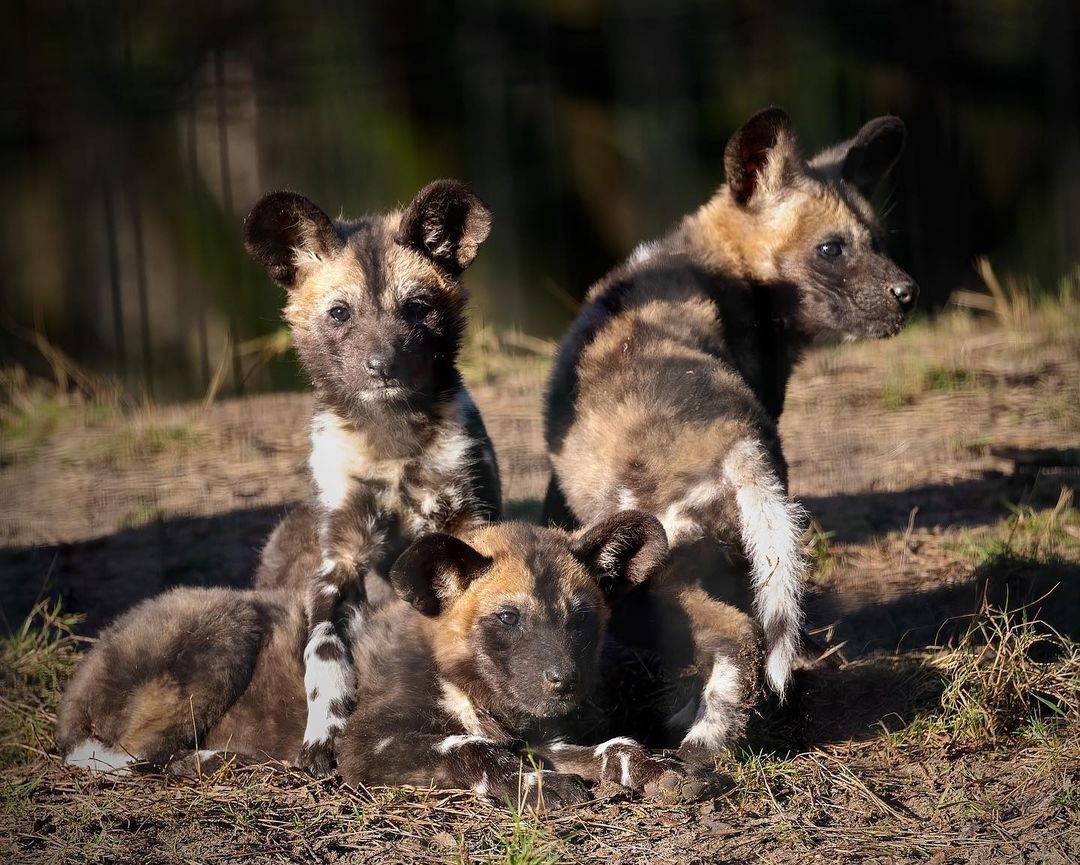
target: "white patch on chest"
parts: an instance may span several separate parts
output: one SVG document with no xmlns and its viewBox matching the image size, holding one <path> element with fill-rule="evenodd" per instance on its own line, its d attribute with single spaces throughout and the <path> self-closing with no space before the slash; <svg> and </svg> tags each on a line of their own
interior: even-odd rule
<svg viewBox="0 0 1080 865">
<path fill-rule="evenodd" d="M 342 507 L 360 479 L 366 476 L 371 468 L 366 439 L 338 415 L 330 411 L 321 411 L 314 414 L 311 427 L 311 447 L 309 463 L 319 502 L 326 510 L 335 511 Z"/>
</svg>

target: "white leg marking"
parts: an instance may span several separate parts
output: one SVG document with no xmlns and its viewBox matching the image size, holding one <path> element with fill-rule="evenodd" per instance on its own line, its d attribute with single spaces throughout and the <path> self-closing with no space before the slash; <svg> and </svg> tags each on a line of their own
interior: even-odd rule
<svg viewBox="0 0 1080 865">
<path fill-rule="evenodd" d="M 385 737 L 377 743 L 374 749 L 374 753 L 377 754 L 382 753 L 393 741 L 393 737 Z"/>
<path fill-rule="evenodd" d="M 614 747 L 640 747 L 635 740 L 625 737 L 616 737 L 599 744 L 594 751 L 594 756 L 601 760 L 600 773 L 601 778 L 606 774 L 609 756 L 607 752 Z M 621 765 L 621 777 L 629 777 L 629 755 L 624 752 L 616 753 Z M 627 783 L 623 782 L 623 786 L 629 786 Z"/>
<path fill-rule="evenodd" d="M 111 772 L 121 775 L 129 774 L 127 767 L 138 760 L 125 752 L 110 749 L 98 740 L 91 738 L 78 744 L 63 760 L 66 764 L 96 772 L 107 773 Z"/>
<path fill-rule="evenodd" d="M 624 752 L 617 754 L 621 765 L 621 771 L 620 782 L 621 786 L 629 788 L 632 787 L 632 780 L 630 770 L 630 754 Z"/>
<path fill-rule="evenodd" d="M 485 770 L 482 775 L 480 781 L 474 785 L 473 790 L 476 794 L 483 796 L 487 795 L 489 792 L 489 781 L 488 774 Z"/>
<path fill-rule="evenodd" d="M 723 472 L 735 488 L 743 543 L 751 562 L 756 611 L 769 641 L 767 648 L 766 675 L 772 688 L 783 697 L 797 651 L 801 624 L 804 563 L 798 543 L 806 520 L 802 507 L 787 498 L 778 479 L 769 467 L 759 443 L 745 439 L 734 447 L 724 462 Z"/>
<path fill-rule="evenodd" d="M 346 700 L 353 696 L 356 687 L 355 674 L 345 657 L 338 660 L 325 660 L 319 657 L 317 651 L 321 646 L 337 644 L 344 655 L 344 647 L 329 623 L 322 623 L 313 630 L 304 652 L 305 670 L 304 678 L 308 709 L 304 740 L 305 744 L 326 743 L 344 724 L 344 719 L 331 714 L 331 701 Z"/>
<path fill-rule="evenodd" d="M 469 735 L 451 735 L 446 737 L 436 746 L 439 753 L 445 754 L 455 749 L 471 743 L 484 743 L 493 744 L 493 741 L 484 737 Z"/>
<path fill-rule="evenodd" d="M 614 746 L 622 745 L 634 747 L 641 747 L 634 739 L 625 737 L 617 737 L 606 741 L 597 745 L 594 751 L 594 756 L 599 757 L 603 756 L 608 749 Z"/>
<path fill-rule="evenodd" d="M 704 691 L 695 722 L 684 737 L 683 742 L 712 749 L 720 749 L 726 745 L 734 714 L 740 709 L 740 682 L 738 666 L 727 657 L 718 657 L 714 663 L 713 669 Z"/>
</svg>

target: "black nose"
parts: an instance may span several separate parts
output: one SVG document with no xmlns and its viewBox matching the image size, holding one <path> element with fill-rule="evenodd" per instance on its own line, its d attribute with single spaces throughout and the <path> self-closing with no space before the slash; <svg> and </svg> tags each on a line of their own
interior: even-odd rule
<svg viewBox="0 0 1080 865">
<path fill-rule="evenodd" d="M 376 379 L 382 381 L 386 381 L 390 376 L 390 363 L 387 357 L 380 355 L 375 355 L 367 357 L 366 366 L 371 376 Z"/>
<path fill-rule="evenodd" d="M 902 283 L 897 283 L 890 286 L 890 291 L 905 311 L 910 310 L 915 304 L 918 297 L 918 286 L 911 282 L 906 282 Z"/>
<path fill-rule="evenodd" d="M 576 672 L 562 667 L 551 667 L 546 669 L 543 674 L 546 686 L 551 690 L 560 693 L 571 691 L 577 686 L 577 677 Z"/>
</svg>

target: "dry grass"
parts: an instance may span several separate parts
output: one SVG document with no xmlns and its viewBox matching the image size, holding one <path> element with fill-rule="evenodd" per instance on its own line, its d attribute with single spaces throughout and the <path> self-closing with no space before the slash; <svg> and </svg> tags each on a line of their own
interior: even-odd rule
<svg viewBox="0 0 1080 865">
<path fill-rule="evenodd" d="M 930 658 L 931 665 L 941 672 L 946 683 L 941 699 L 941 712 L 932 727 L 932 735 L 946 738 L 951 746 L 989 746 L 1025 727 L 1039 726 L 1046 720 L 1076 719 L 1080 713 L 1080 646 L 1059 634 L 1044 622 L 1028 619 L 1030 606 L 1016 610 L 985 608 L 955 649 Z"/>
<path fill-rule="evenodd" d="M 0 707 L 2 714 L 0 725 L 0 765 L 16 765 L 44 757 L 54 750 L 52 733 L 61 691 L 77 661 L 80 646 L 88 641 L 74 632 L 82 617 L 64 612 L 58 600 L 41 600 L 16 631 L 0 644 Z"/>
</svg>

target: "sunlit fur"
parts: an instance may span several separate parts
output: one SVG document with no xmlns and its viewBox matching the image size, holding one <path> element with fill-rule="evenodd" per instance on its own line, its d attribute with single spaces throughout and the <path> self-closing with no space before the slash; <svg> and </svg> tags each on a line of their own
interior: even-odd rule
<svg viewBox="0 0 1080 865">
<path fill-rule="evenodd" d="M 866 125 L 856 137 L 806 162 L 786 114 L 769 108 L 752 118 L 734 134 L 725 151 L 726 182 L 704 206 L 684 217 L 666 237 L 646 243 L 589 290 L 584 307 L 559 348 L 547 391 L 546 436 L 554 474 L 545 509 L 547 519 L 563 524 L 587 522 L 628 507 L 644 509 L 662 521 L 674 551 L 654 603 L 682 609 L 682 626 L 667 618 L 668 633 L 658 633 L 657 617 L 639 609 L 635 628 L 613 619 L 612 627 L 626 639 L 648 642 L 673 657 L 690 653 L 678 663 L 700 683 L 701 698 L 672 717 L 672 725 L 688 734 L 685 744 L 717 749 L 738 738 L 746 716 L 725 707 L 743 705 L 757 674 L 745 668 L 758 657 L 753 629 L 729 613 L 711 617 L 705 609 L 726 599 L 755 614 L 765 641 L 764 674 L 774 690 L 783 696 L 800 648 L 804 565 L 799 541 L 806 522 L 801 508 L 787 500 L 787 473 L 777 429 L 789 375 L 807 347 L 817 341 L 893 335 L 901 328 L 918 295 L 913 281 L 882 252 L 882 230 L 866 197 L 899 155 L 905 132 L 897 118 L 880 118 Z"/>
<path fill-rule="evenodd" d="M 461 277 L 491 228 L 490 212 L 463 183 L 438 180 L 422 189 L 407 209 L 356 220 L 331 220 L 309 200 L 295 193 L 272 193 L 259 202 L 245 221 L 245 246 L 286 291 L 285 315 L 298 356 L 315 389 L 309 462 L 313 490 L 308 504 L 293 511 L 272 534 L 264 550 L 255 585 L 261 588 L 288 588 L 305 595 L 310 628 L 306 652 L 309 709 L 301 763 L 319 775 L 332 767 L 334 741 L 352 704 L 355 682 L 342 629 L 361 630 L 376 596 L 368 594 L 368 577 L 381 577 L 412 538 L 426 531 L 465 532 L 497 517 L 502 506 L 494 452 L 478 412 L 456 369 L 467 296 Z"/>
<path fill-rule="evenodd" d="M 345 780 L 353 785 L 406 784 L 460 787 L 523 804 L 540 790 L 550 806 L 587 797 L 586 780 L 610 780 L 641 791 L 661 778 L 686 778 L 686 769 L 609 728 L 603 646 L 609 605 L 616 595 L 649 578 L 664 559 L 666 544 L 661 527 L 649 515 L 627 512 L 576 534 L 518 524 L 501 524 L 467 533 L 465 541 L 436 533 L 422 536 L 404 553 L 391 578 L 401 599 L 377 609 L 349 647 L 359 676 L 356 707 L 338 740 L 338 759 Z M 139 605 L 106 630 L 72 677 L 58 714 L 57 742 L 66 762 L 96 771 L 127 770 L 135 763 L 184 775 L 221 755 L 295 762 L 301 758 L 306 707 L 302 646 L 306 632 L 303 604 L 290 592 L 245 592 L 221 589 L 179 589 Z M 520 615 L 511 625 L 495 618 L 512 608 Z M 553 670 L 574 680 L 565 686 L 544 675 Z M 617 665 L 618 671 L 648 677 L 638 666 Z"/>
</svg>

